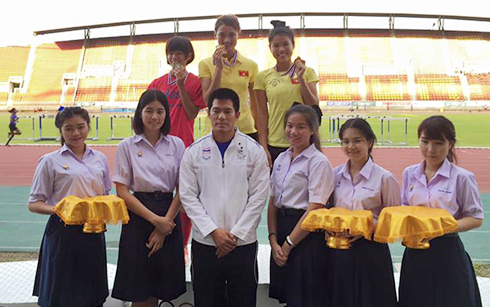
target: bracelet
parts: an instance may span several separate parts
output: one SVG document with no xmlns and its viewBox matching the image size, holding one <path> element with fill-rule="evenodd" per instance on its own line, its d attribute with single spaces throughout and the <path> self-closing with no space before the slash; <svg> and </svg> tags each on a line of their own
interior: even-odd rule
<svg viewBox="0 0 490 307">
<path fill-rule="evenodd" d="M 271 237 L 271 236 L 275 235 L 277 238 L 277 233 L 271 232 L 268 236 L 269 242 Z"/>
<path fill-rule="evenodd" d="M 292 241 L 289 236 L 289 234 L 286 238 L 286 240 L 287 244 L 291 246 L 291 247 L 295 247 L 294 243 Z"/>
</svg>

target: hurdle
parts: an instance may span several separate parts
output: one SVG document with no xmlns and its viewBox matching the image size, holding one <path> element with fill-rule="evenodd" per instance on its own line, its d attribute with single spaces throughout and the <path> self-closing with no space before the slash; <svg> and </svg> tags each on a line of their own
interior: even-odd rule
<svg viewBox="0 0 490 307">
<path fill-rule="evenodd" d="M 380 145 L 391 145 L 406 146 L 408 143 L 408 124 L 409 118 L 403 117 L 393 117 L 383 116 L 378 118 L 380 121 L 380 139 L 377 143 Z M 392 141 L 391 140 L 390 136 L 391 124 L 392 121 L 399 121 L 403 122 L 404 126 L 404 132 L 403 130 L 404 137 L 404 141 L 398 142 L 396 143 Z M 385 129 L 384 124 L 386 123 L 387 124 L 386 135 L 386 140 L 385 137 Z"/>
<path fill-rule="evenodd" d="M 338 137 L 338 133 L 341 127 L 341 122 L 349 119 L 356 118 L 362 118 L 366 120 L 371 119 L 376 119 L 380 121 L 380 132 L 378 136 L 379 138 L 377 142 L 378 145 L 385 145 L 404 146 L 408 144 L 408 124 L 409 118 L 403 117 L 375 116 L 353 115 L 339 115 L 335 116 L 328 116 L 328 134 L 329 138 L 326 142 L 336 143 L 340 143 L 341 141 Z M 404 125 L 403 132 L 404 137 L 404 141 L 398 142 L 393 142 L 390 135 L 391 129 L 391 125 L 393 121 L 402 121 Z"/>
<path fill-rule="evenodd" d="M 122 140 L 126 137 L 119 137 L 115 136 L 115 120 L 119 118 L 129 118 L 130 120 L 130 127 L 131 135 L 134 135 L 134 132 L 132 127 L 133 123 L 133 116 L 131 115 L 111 115 L 110 118 L 110 127 L 111 133 L 109 138 L 106 139 L 109 140 Z"/>
<path fill-rule="evenodd" d="M 42 125 L 43 119 L 54 119 L 56 115 L 52 114 L 41 114 L 43 115 L 39 115 L 39 137 L 35 138 L 34 140 L 35 142 L 42 141 L 59 141 L 61 137 L 57 136 L 43 136 L 43 123 Z"/>
<path fill-rule="evenodd" d="M 31 125 L 32 137 L 14 137 L 14 140 L 22 140 L 33 141 L 35 138 L 35 117 L 33 116 L 19 116 L 18 119 L 21 120 L 26 120 L 31 121 Z M 22 131 L 23 129 L 21 130 L 23 135 L 27 135 L 27 133 L 26 131 Z M 17 122 L 17 126 L 19 125 Z M 24 128 L 23 126 L 22 128 Z"/>
<path fill-rule="evenodd" d="M 325 141 L 327 142 L 336 143 L 340 143 L 340 139 L 338 137 L 338 132 L 340 129 L 341 125 L 341 121 L 345 121 L 352 118 L 362 118 L 366 119 L 366 116 L 360 115 L 338 115 L 334 116 L 331 116 L 327 117 L 328 121 L 328 137 L 330 138 Z"/>
<path fill-rule="evenodd" d="M 97 141 L 99 138 L 99 115 L 91 115 L 91 117 L 94 121 L 95 119 L 95 134 L 96 135 L 87 137 L 87 140 Z M 93 127 L 92 125 L 91 123 L 91 127 Z M 92 128 L 91 131 L 93 131 Z"/>
<path fill-rule="evenodd" d="M 60 136 L 43 136 L 43 119 L 48 118 L 53 118 L 53 119 L 57 116 L 53 114 L 42 114 L 44 115 L 39 115 L 39 137 L 35 138 L 32 139 L 37 142 L 40 141 L 60 141 Z M 97 115 L 92 115 L 91 118 L 95 119 L 95 136 L 87 137 L 87 140 L 91 140 L 95 141 L 99 139 L 99 116 Z M 34 129 L 33 132 L 34 134 Z"/>
</svg>

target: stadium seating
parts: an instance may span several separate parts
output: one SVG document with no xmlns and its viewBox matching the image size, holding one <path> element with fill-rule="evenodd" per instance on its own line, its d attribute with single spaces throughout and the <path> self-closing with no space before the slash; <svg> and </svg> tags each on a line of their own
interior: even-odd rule
<svg viewBox="0 0 490 307">
<path fill-rule="evenodd" d="M 346 75 L 326 75 L 320 76 L 319 97 L 320 101 L 360 101 L 361 97 L 359 93 L 359 78 L 351 78 Z"/>
<path fill-rule="evenodd" d="M 16 47 L 8 47 L 0 48 L 0 82 L 8 82 L 10 76 L 24 76 L 25 71 L 29 53 L 30 47 Z"/>
<path fill-rule="evenodd" d="M 468 82 L 471 100 L 490 100 L 490 74 L 479 74 L 475 75 L 466 75 Z"/>
<path fill-rule="evenodd" d="M 450 77 L 445 75 L 431 74 L 415 74 L 415 80 L 417 96 L 416 95 L 417 100 L 462 100 L 464 99 L 460 82 L 459 77 Z"/>
<path fill-rule="evenodd" d="M 112 77 L 95 77 L 93 78 L 86 78 L 80 79 L 78 90 L 76 96 L 76 102 L 108 102 L 110 97 Z"/>
<path fill-rule="evenodd" d="M 410 96 L 407 89 L 408 77 L 405 75 L 373 75 L 369 76 L 366 76 L 366 100 L 371 101 L 383 100 L 392 101 L 406 101 L 410 100 Z"/>
<path fill-rule="evenodd" d="M 41 102 L 44 105 L 56 105 L 60 103 L 63 85 L 63 77 L 65 73 L 76 74 L 81 51 L 81 44 L 73 43 L 63 43 L 53 44 L 52 43 L 39 45 L 36 49 L 36 56 L 32 71 L 31 79 L 28 85 L 27 94 L 16 93 L 12 95 L 12 99 L 15 105 L 36 105 Z"/>
<path fill-rule="evenodd" d="M 347 36 L 337 32 L 323 35 L 316 32 L 311 36 L 296 36 L 293 58 L 299 55 L 306 61 L 307 65 L 314 68 L 319 77 L 319 100 L 341 105 L 350 102 L 369 101 L 385 101 L 395 104 L 414 100 L 423 101 L 461 101 L 469 99 L 473 101 L 490 100 L 490 40 L 485 36 L 477 34 L 441 36 L 410 32 L 395 36 L 371 33 L 362 35 L 357 32 Z M 0 103 L 5 102 L 10 98 L 14 105 L 25 106 L 41 104 L 48 105 L 79 103 L 134 102 L 154 79 L 171 70 L 165 59 L 165 41 L 169 36 L 152 35 L 135 37 L 132 41 L 127 37 L 89 40 L 84 50 L 82 41 L 62 42 L 37 46 L 33 52 L 32 71 L 26 72 L 30 47 L 5 47 L 0 49 Z M 267 37 L 250 36 L 239 40 L 237 48 L 243 55 L 256 61 L 260 70 L 275 66 L 275 61 L 270 52 Z M 187 67 L 189 71 L 197 75 L 199 62 L 213 54 L 217 41 L 208 38 L 193 38 L 196 59 Z M 10 94 L 6 92 L 9 88 L 8 82 L 10 77 L 21 77 L 28 86 L 26 94 L 21 90 Z M 66 74 L 72 75 L 69 83 L 65 79 Z"/>
<path fill-rule="evenodd" d="M 9 93 L 0 93 L 0 104 L 4 104 L 7 100 L 9 95 L 7 94 Z"/>
</svg>

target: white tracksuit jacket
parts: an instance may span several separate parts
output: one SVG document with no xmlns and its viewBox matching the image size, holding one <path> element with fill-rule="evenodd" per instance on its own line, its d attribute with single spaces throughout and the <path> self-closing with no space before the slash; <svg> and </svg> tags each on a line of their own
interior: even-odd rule
<svg viewBox="0 0 490 307">
<path fill-rule="evenodd" d="M 268 196 L 270 170 L 264 150 L 255 140 L 236 130 L 235 135 L 222 158 L 220 151 L 211 133 L 194 142 L 191 146 L 187 148 L 181 162 L 179 178 L 179 189 L 182 204 L 193 225 L 193 239 L 202 244 L 216 246 L 210 234 L 218 227 L 229 231 L 238 238 L 237 246 L 253 243 L 257 240 L 256 231 L 260 221 L 262 212 Z"/>
</svg>

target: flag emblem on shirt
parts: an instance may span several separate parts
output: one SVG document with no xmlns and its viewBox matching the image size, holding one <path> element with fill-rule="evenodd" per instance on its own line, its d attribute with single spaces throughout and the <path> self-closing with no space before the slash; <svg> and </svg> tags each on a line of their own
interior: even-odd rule
<svg viewBox="0 0 490 307">
<path fill-rule="evenodd" d="M 241 70 L 239 70 L 239 76 L 242 77 L 249 77 L 249 71 Z"/>
<path fill-rule="evenodd" d="M 299 84 L 300 83 L 298 78 L 293 78 L 295 79 L 291 79 L 292 84 Z"/>
<path fill-rule="evenodd" d="M 206 147 L 202 149 L 202 158 L 206 160 L 210 159 L 211 155 L 211 149 L 210 147 Z"/>
</svg>

